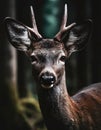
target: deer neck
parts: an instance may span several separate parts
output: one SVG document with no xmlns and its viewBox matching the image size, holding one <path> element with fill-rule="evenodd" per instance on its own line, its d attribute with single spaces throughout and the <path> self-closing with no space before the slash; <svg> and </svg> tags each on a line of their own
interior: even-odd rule
<svg viewBox="0 0 101 130">
<path fill-rule="evenodd" d="M 76 130 L 77 126 L 75 126 L 75 124 L 77 125 L 77 120 L 78 118 L 76 112 L 77 107 L 75 102 L 72 100 L 68 94 L 66 87 L 65 78 L 65 73 L 64 71 L 63 77 L 61 79 L 60 83 L 52 88 L 47 90 L 44 89 L 40 87 L 38 89 L 38 95 L 40 107 L 46 124 L 48 129 L 49 130 L 60 130 L 64 129 L 62 130 L 67 130 L 68 127 L 68 130 L 71 130 L 71 124 L 75 130 Z"/>
</svg>

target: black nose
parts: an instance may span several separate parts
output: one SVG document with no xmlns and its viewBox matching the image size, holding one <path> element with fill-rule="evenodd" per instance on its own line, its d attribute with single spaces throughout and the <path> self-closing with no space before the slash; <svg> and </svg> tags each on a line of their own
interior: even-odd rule
<svg viewBox="0 0 101 130">
<path fill-rule="evenodd" d="M 52 87 L 54 84 L 56 80 L 55 76 L 54 75 L 54 74 L 47 72 L 45 73 L 44 73 L 40 76 L 40 80 L 41 84 L 45 87 Z"/>
</svg>

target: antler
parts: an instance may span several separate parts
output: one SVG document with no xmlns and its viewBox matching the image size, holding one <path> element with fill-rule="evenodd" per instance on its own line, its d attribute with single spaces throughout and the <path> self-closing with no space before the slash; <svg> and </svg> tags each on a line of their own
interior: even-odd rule
<svg viewBox="0 0 101 130">
<path fill-rule="evenodd" d="M 60 29 L 60 31 L 56 34 L 55 38 L 59 41 L 61 40 L 61 36 L 63 33 L 64 32 L 68 30 L 73 27 L 76 23 L 72 23 L 72 24 L 66 27 L 67 21 L 67 14 L 68 16 L 67 9 L 67 4 L 65 4 L 64 13 L 63 19 L 62 22 Z"/>
<path fill-rule="evenodd" d="M 66 27 L 67 19 L 67 14 L 68 16 L 67 11 L 67 4 L 65 4 L 64 13 L 64 14 L 62 22 L 60 29 L 61 30 L 62 30 Z"/>
<path fill-rule="evenodd" d="M 28 27 L 27 28 L 31 31 L 35 33 L 33 34 L 36 34 L 38 38 L 42 38 L 42 37 L 38 31 L 38 29 L 36 23 L 35 17 L 34 13 L 33 8 L 34 7 L 30 6 L 31 14 L 32 26 L 32 28 Z"/>
</svg>

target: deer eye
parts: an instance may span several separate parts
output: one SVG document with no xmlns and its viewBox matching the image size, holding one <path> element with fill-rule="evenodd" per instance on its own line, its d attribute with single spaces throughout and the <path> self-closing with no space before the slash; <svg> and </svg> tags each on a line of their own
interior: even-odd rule
<svg viewBox="0 0 101 130">
<path fill-rule="evenodd" d="M 60 59 L 60 61 L 65 62 L 66 60 L 66 56 L 61 56 Z"/>
<path fill-rule="evenodd" d="M 32 55 L 31 57 L 31 61 L 32 63 L 36 63 L 38 60 L 36 56 Z"/>
</svg>

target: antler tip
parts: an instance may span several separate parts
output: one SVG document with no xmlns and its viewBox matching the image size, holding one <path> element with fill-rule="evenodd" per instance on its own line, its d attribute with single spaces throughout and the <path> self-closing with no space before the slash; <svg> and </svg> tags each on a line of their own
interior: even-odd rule
<svg viewBox="0 0 101 130">
<path fill-rule="evenodd" d="M 65 10 L 67 10 L 67 2 L 65 5 Z"/>
<path fill-rule="evenodd" d="M 64 14 L 61 27 L 59 28 L 61 29 L 65 28 L 67 23 L 67 4 L 65 4 L 64 10 Z"/>
<path fill-rule="evenodd" d="M 67 14 L 68 16 L 67 12 L 68 12 L 67 4 L 65 4 L 64 13 L 64 17 L 67 18 L 68 17 Z"/>
<path fill-rule="evenodd" d="M 33 11 L 33 6 L 31 5 L 30 7 L 32 17 L 34 12 Z"/>
<path fill-rule="evenodd" d="M 33 6 L 31 4 L 30 9 L 32 13 L 33 10 Z"/>
</svg>

